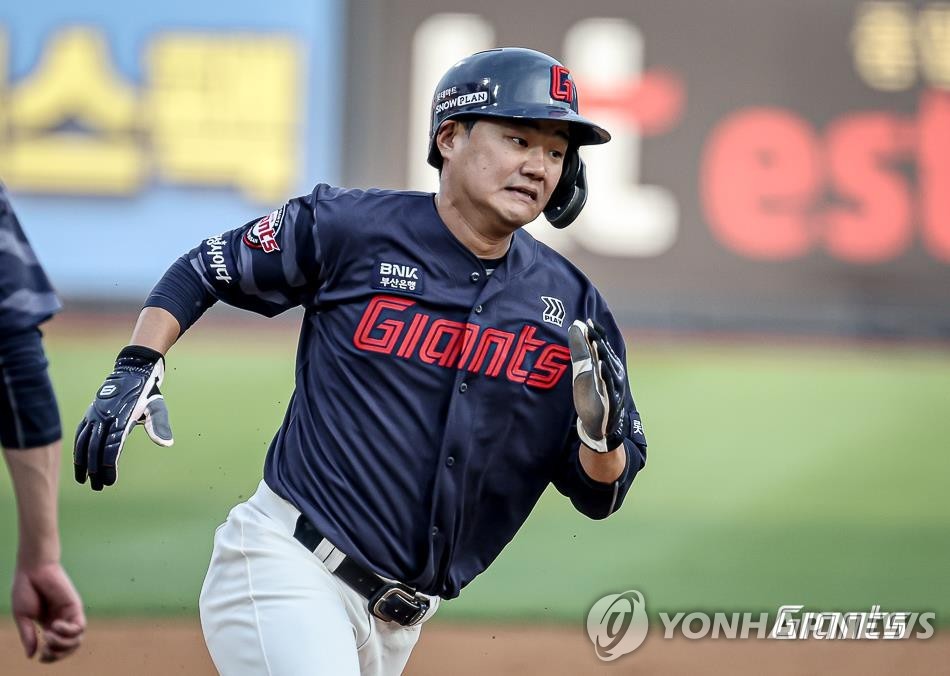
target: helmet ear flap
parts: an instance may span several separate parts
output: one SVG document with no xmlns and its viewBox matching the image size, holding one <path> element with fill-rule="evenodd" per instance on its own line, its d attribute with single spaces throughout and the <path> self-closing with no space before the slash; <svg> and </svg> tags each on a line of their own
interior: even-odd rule
<svg viewBox="0 0 950 676">
<path fill-rule="evenodd" d="M 581 212 L 586 202 L 587 192 L 586 167 L 576 148 L 570 148 L 566 155 L 561 177 L 543 212 L 546 218 L 554 228 L 562 229 L 571 224 Z"/>
</svg>

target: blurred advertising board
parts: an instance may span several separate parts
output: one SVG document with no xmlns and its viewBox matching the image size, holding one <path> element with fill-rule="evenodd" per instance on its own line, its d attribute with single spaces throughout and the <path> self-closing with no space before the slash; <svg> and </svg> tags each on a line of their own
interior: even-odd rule
<svg viewBox="0 0 950 676">
<path fill-rule="evenodd" d="M 57 1 L 6 3 L 0 10 L 0 177 L 7 185 L 23 225 L 61 295 L 67 298 L 140 300 L 175 257 L 196 245 L 204 237 L 235 227 L 270 211 L 290 196 L 309 191 L 317 181 L 339 182 L 342 107 L 326 104 L 325 96 L 341 87 L 344 8 L 341 1 L 284 0 L 266 6 L 246 0 L 221 5 L 173 0 L 146 6 L 107 0 L 76 3 Z"/>
<path fill-rule="evenodd" d="M 429 104 L 437 78 L 453 61 L 477 49 L 513 45 L 537 48 L 563 59 L 577 79 L 582 113 L 603 123 L 615 136 L 610 144 L 585 150 L 591 189 L 586 211 L 574 226 L 559 232 L 540 222 L 529 226 L 535 234 L 576 260 L 607 294 L 617 314 L 628 324 L 665 328 L 780 331 L 950 337 L 950 2 L 782 0 L 592 0 L 582 3 L 554 0 L 543 3 L 441 1 L 437 9 L 424 0 L 378 0 L 349 5 L 348 81 L 374 84 L 349 90 L 345 178 L 352 183 L 435 189 L 436 173 L 424 164 Z"/>
</svg>

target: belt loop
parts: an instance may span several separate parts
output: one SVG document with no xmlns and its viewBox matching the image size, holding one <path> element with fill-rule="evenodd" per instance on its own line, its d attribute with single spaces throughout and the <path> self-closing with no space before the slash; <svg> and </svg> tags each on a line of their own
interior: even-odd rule
<svg viewBox="0 0 950 676">
<path fill-rule="evenodd" d="M 332 550 L 328 556 L 324 560 L 324 564 L 331 573 L 335 572 L 336 570 L 345 558 L 343 552 L 331 545 Z M 328 542 L 325 539 L 324 542 Z"/>
<path fill-rule="evenodd" d="M 320 560 L 326 564 L 328 557 L 337 549 L 327 539 L 323 538 L 319 543 L 314 550 L 314 553 Z"/>
</svg>

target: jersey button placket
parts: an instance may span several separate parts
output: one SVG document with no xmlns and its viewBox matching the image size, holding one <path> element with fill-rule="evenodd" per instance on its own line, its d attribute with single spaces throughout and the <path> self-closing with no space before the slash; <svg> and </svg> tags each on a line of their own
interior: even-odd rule
<svg viewBox="0 0 950 676">
<path fill-rule="evenodd" d="M 459 386 L 458 391 L 463 394 L 467 392 L 469 387 L 467 383 L 466 382 L 462 382 Z"/>
<path fill-rule="evenodd" d="M 470 281 L 473 283 L 477 283 L 480 279 L 482 274 L 476 271 L 473 271 L 470 275 Z"/>
<path fill-rule="evenodd" d="M 455 460 L 453 456 L 449 456 L 446 460 L 445 465 L 450 468 L 454 466 L 455 462 Z"/>
<path fill-rule="evenodd" d="M 483 305 L 479 304 L 474 307 L 474 312 L 477 314 L 481 314 L 483 310 Z"/>
</svg>

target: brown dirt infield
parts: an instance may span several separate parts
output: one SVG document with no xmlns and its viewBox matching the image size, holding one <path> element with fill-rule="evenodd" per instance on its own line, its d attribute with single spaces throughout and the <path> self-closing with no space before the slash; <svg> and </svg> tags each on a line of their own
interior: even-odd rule
<svg viewBox="0 0 950 676">
<path fill-rule="evenodd" d="M 619 673 L 643 675 L 744 674 L 897 674 L 906 675 L 947 673 L 950 662 L 950 632 L 938 631 L 930 640 L 852 641 L 689 640 L 681 638 L 666 640 L 654 632 L 637 651 L 607 665 L 597 660 L 582 628 L 467 625 L 434 622 L 427 625 L 405 673 L 420 676 L 546 675 Z M 92 620 L 82 650 L 64 662 L 49 666 L 25 661 L 11 621 L 0 632 L 0 674 L 7 676 L 69 676 L 215 675 L 196 620 Z"/>
</svg>

